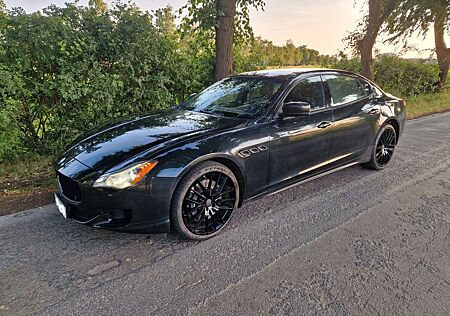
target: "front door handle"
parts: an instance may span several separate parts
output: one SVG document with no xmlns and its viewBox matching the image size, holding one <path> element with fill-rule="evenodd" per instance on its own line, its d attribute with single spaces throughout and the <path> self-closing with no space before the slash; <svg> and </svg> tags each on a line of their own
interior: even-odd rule
<svg viewBox="0 0 450 316">
<path fill-rule="evenodd" d="M 371 115 L 376 115 L 380 113 L 380 110 L 376 108 L 374 108 L 370 110 L 369 113 Z"/>
<path fill-rule="evenodd" d="M 332 123 L 328 121 L 323 121 L 325 122 L 321 122 L 318 126 L 318 128 L 324 129 L 327 128 L 332 125 Z"/>
</svg>

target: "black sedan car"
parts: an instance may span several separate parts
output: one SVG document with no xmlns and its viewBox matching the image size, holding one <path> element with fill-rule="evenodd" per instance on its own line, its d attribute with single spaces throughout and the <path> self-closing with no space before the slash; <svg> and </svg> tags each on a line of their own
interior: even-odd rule
<svg viewBox="0 0 450 316">
<path fill-rule="evenodd" d="M 88 132 L 67 149 L 55 163 L 58 187 L 55 197 L 58 208 L 65 217 L 91 226 L 122 231 L 153 233 L 175 231 L 188 238 L 202 240 L 218 234 L 228 223 L 234 211 L 244 203 L 264 195 L 271 194 L 340 169 L 357 164 L 376 170 L 384 169 L 391 160 L 405 124 L 405 104 L 402 100 L 384 92 L 374 83 L 358 75 L 344 71 L 320 69 L 285 69 L 245 73 L 222 80 L 190 98 L 177 107 L 146 116 L 138 117 Z"/>
</svg>

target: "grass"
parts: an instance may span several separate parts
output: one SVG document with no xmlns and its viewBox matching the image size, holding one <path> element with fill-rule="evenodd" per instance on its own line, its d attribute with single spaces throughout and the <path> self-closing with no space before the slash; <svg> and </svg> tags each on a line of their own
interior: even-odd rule
<svg viewBox="0 0 450 316">
<path fill-rule="evenodd" d="M 418 118 L 423 116 L 441 112 L 450 111 L 450 85 L 444 91 L 440 93 L 430 94 L 408 97 L 405 98 L 408 119 Z"/>
<path fill-rule="evenodd" d="M 6 195 L 18 195 L 32 192 L 36 190 L 49 189 L 54 186 L 54 174 L 51 163 L 52 158 L 43 156 L 35 156 L 31 158 L 25 159 L 21 161 L 1 163 L 0 166 L 0 197 Z"/>
</svg>

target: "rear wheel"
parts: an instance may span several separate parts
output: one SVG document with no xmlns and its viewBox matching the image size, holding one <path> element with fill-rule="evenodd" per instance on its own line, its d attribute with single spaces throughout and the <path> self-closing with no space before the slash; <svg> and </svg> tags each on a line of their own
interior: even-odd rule
<svg viewBox="0 0 450 316">
<path fill-rule="evenodd" d="M 200 164 L 187 173 L 178 186 L 174 195 L 171 211 L 171 219 L 174 230 L 184 237 L 196 240 L 202 240 L 210 238 L 218 234 L 227 224 L 238 205 L 239 197 L 239 189 L 238 182 L 232 171 L 224 165 L 212 161 L 208 161 Z"/>
<path fill-rule="evenodd" d="M 386 124 L 380 131 L 377 137 L 371 159 L 369 162 L 362 165 L 364 167 L 375 170 L 381 170 L 385 168 L 390 162 L 392 160 L 397 142 L 397 136 L 396 131 L 392 125 Z"/>
</svg>

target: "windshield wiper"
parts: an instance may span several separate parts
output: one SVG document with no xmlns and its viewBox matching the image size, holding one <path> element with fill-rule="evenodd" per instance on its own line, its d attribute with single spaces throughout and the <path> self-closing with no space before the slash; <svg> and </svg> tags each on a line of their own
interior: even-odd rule
<svg viewBox="0 0 450 316">
<path fill-rule="evenodd" d="M 197 112 L 210 115 L 219 116 L 224 116 L 220 113 L 218 113 L 214 111 L 208 110 L 202 109 L 204 110 L 198 110 Z"/>
<path fill-rule="evenodd" d="M 211 115 L 222 117 L 235 118 L 235 119 L 239 117 L 242 114 L 238 113 L 225 111 L 217 111 L 205 110 L 206 109 L 198 111 L 198 112 Z"/>
</svg>

